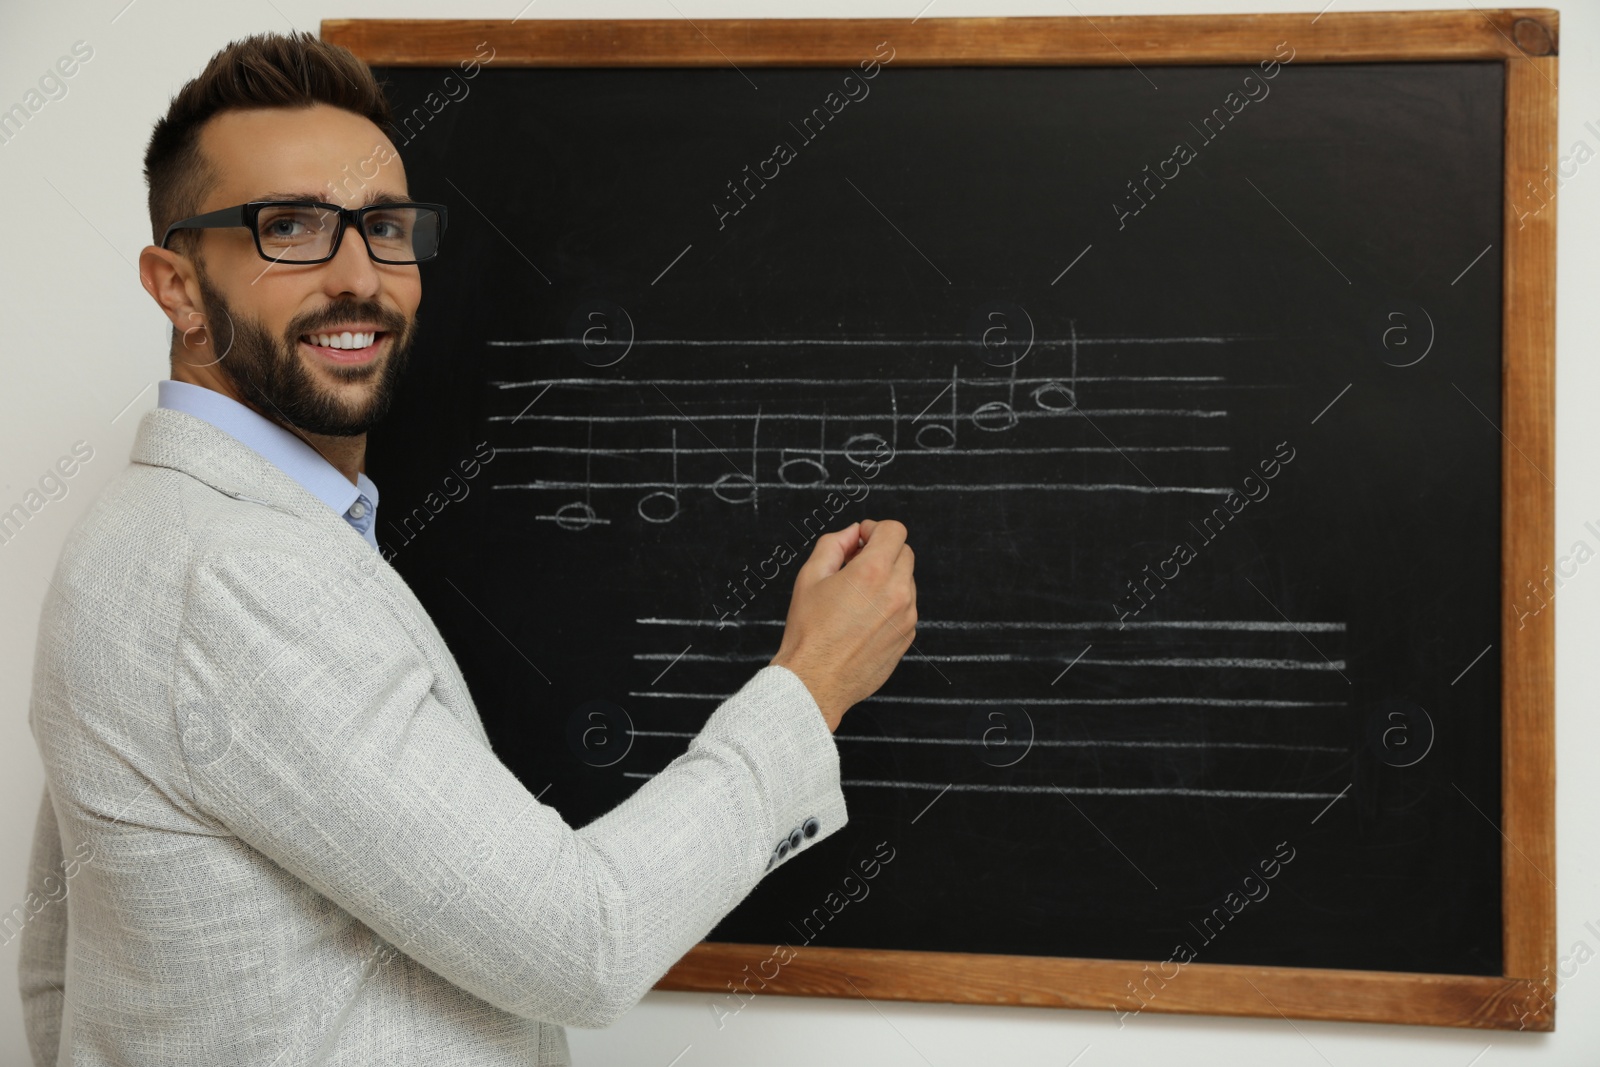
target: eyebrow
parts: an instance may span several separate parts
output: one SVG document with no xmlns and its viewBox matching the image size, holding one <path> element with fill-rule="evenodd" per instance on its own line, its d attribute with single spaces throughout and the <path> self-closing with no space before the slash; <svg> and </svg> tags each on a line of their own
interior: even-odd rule
<svg viewBox="0 0 1600 1067">
<path fill-rule="evenodd" d="M 298 192 L 268 192 L 254 199 L 265 201 L 294 201 L 325 202 L 323 193 L 300 191 Z M 408 197 L 374 190 L 368 193 L 358 207 L 385 205 L 402 205 L 416 202 Z"/>
</svg>

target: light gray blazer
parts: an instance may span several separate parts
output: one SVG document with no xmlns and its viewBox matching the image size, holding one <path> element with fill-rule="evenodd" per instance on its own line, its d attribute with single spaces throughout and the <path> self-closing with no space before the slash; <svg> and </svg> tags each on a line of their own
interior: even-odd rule
<svg viewBox="0 0 1600 1067">
<path fill-rule="evenodd" d="M 617 808 L 577 831 L 532 795 L 494 754 L 455 660 L 407 584 L 351 526 L 282 471 L 224 432 L 182 411 L 155 408 L 142 416 L 131 459 L 69 533 L 42 610 L 29 716 L 48 780 L 38 816 L 26 904 L 5 918 L 6 938 L 22 937 L 18 976 L 35 1064 L 510 1065 L 570 1063 L 563 1026 L 604 1027 L 621 1016 L 766 875 L 847 823 L 834 739 L 804 683 L 785 667 L 765 666 L 714 711 L 685 752 Z M 529 715 L 563 715 L 566 709 L 538 705 L 531 692 Z"/>
</svg>

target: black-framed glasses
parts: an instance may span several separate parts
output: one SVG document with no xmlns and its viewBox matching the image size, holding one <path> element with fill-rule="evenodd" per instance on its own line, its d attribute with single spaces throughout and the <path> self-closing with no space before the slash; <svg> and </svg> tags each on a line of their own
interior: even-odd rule
<svg viewBox="0 0 1600 1067">
<path fill-rule="evenodd" d="M 386 264 L 412 264 L 435 257 L 446 222 L 446 205 L 405 201 L 375 204 L 353 209 L 323 202 L 293 199 L 288 201 L 252 201 L 174 222 L 162 237 L 162 249 L 176 230 L 244 226 L 251 229 L 259 256 L 273 262 L 308 264 L 327 262 L 338 252 L 346 227 L 353 225 L 362 238 L 373 261 Z"/>
</svg>

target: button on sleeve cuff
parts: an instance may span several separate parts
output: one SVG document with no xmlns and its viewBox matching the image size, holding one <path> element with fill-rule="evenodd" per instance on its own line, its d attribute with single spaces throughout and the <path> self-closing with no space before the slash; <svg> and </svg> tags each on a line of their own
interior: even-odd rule
<svg viewBox="0 0 1600 1067">
<path fill-rule="evenodd" d="M 733 748 L 751 766 L 765 801 L 768 832 L 764 846 L 752 858 L 756 872 L 767 872 L 831 835 L 849 820 L 841 786 L 838 748 L 817 703 L 800 677 L 784 666 L 769 665 L 757 672 L 738 692 L 715 711 L 690 746 L 715 743 Z"/>
</svg>

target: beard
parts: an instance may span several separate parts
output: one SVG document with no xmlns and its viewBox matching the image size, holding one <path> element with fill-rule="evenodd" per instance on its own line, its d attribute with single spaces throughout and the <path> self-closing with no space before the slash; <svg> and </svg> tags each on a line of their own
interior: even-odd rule
<svg viewBox="0 0 1600 1067">
<path fill-rule="evenodd" d="M 371 300 L 343 300 L 292 319 L 281 336 L 274 336 L 257 320 L 240 314 L 211 284 L 202 264 L 196 262 L 197 279 L 212 340 L 222 353 L 215 362 L 245 398 L 264 411 L 305 432 L 328 436 L 355 436 L 365 433 L 389 412 L 414 337 L 416 321 Z M 323 388 L 299 356 L 299 336 L 351 321 L 372 322 L 389 336 L 389 352 L 365 365 L 327 365 L 328 374 L 344 383 L 372 383 L 364 401 L 348 402 Z M 223 322 L 232 326 L 224 337 Z"/>
</svg>

